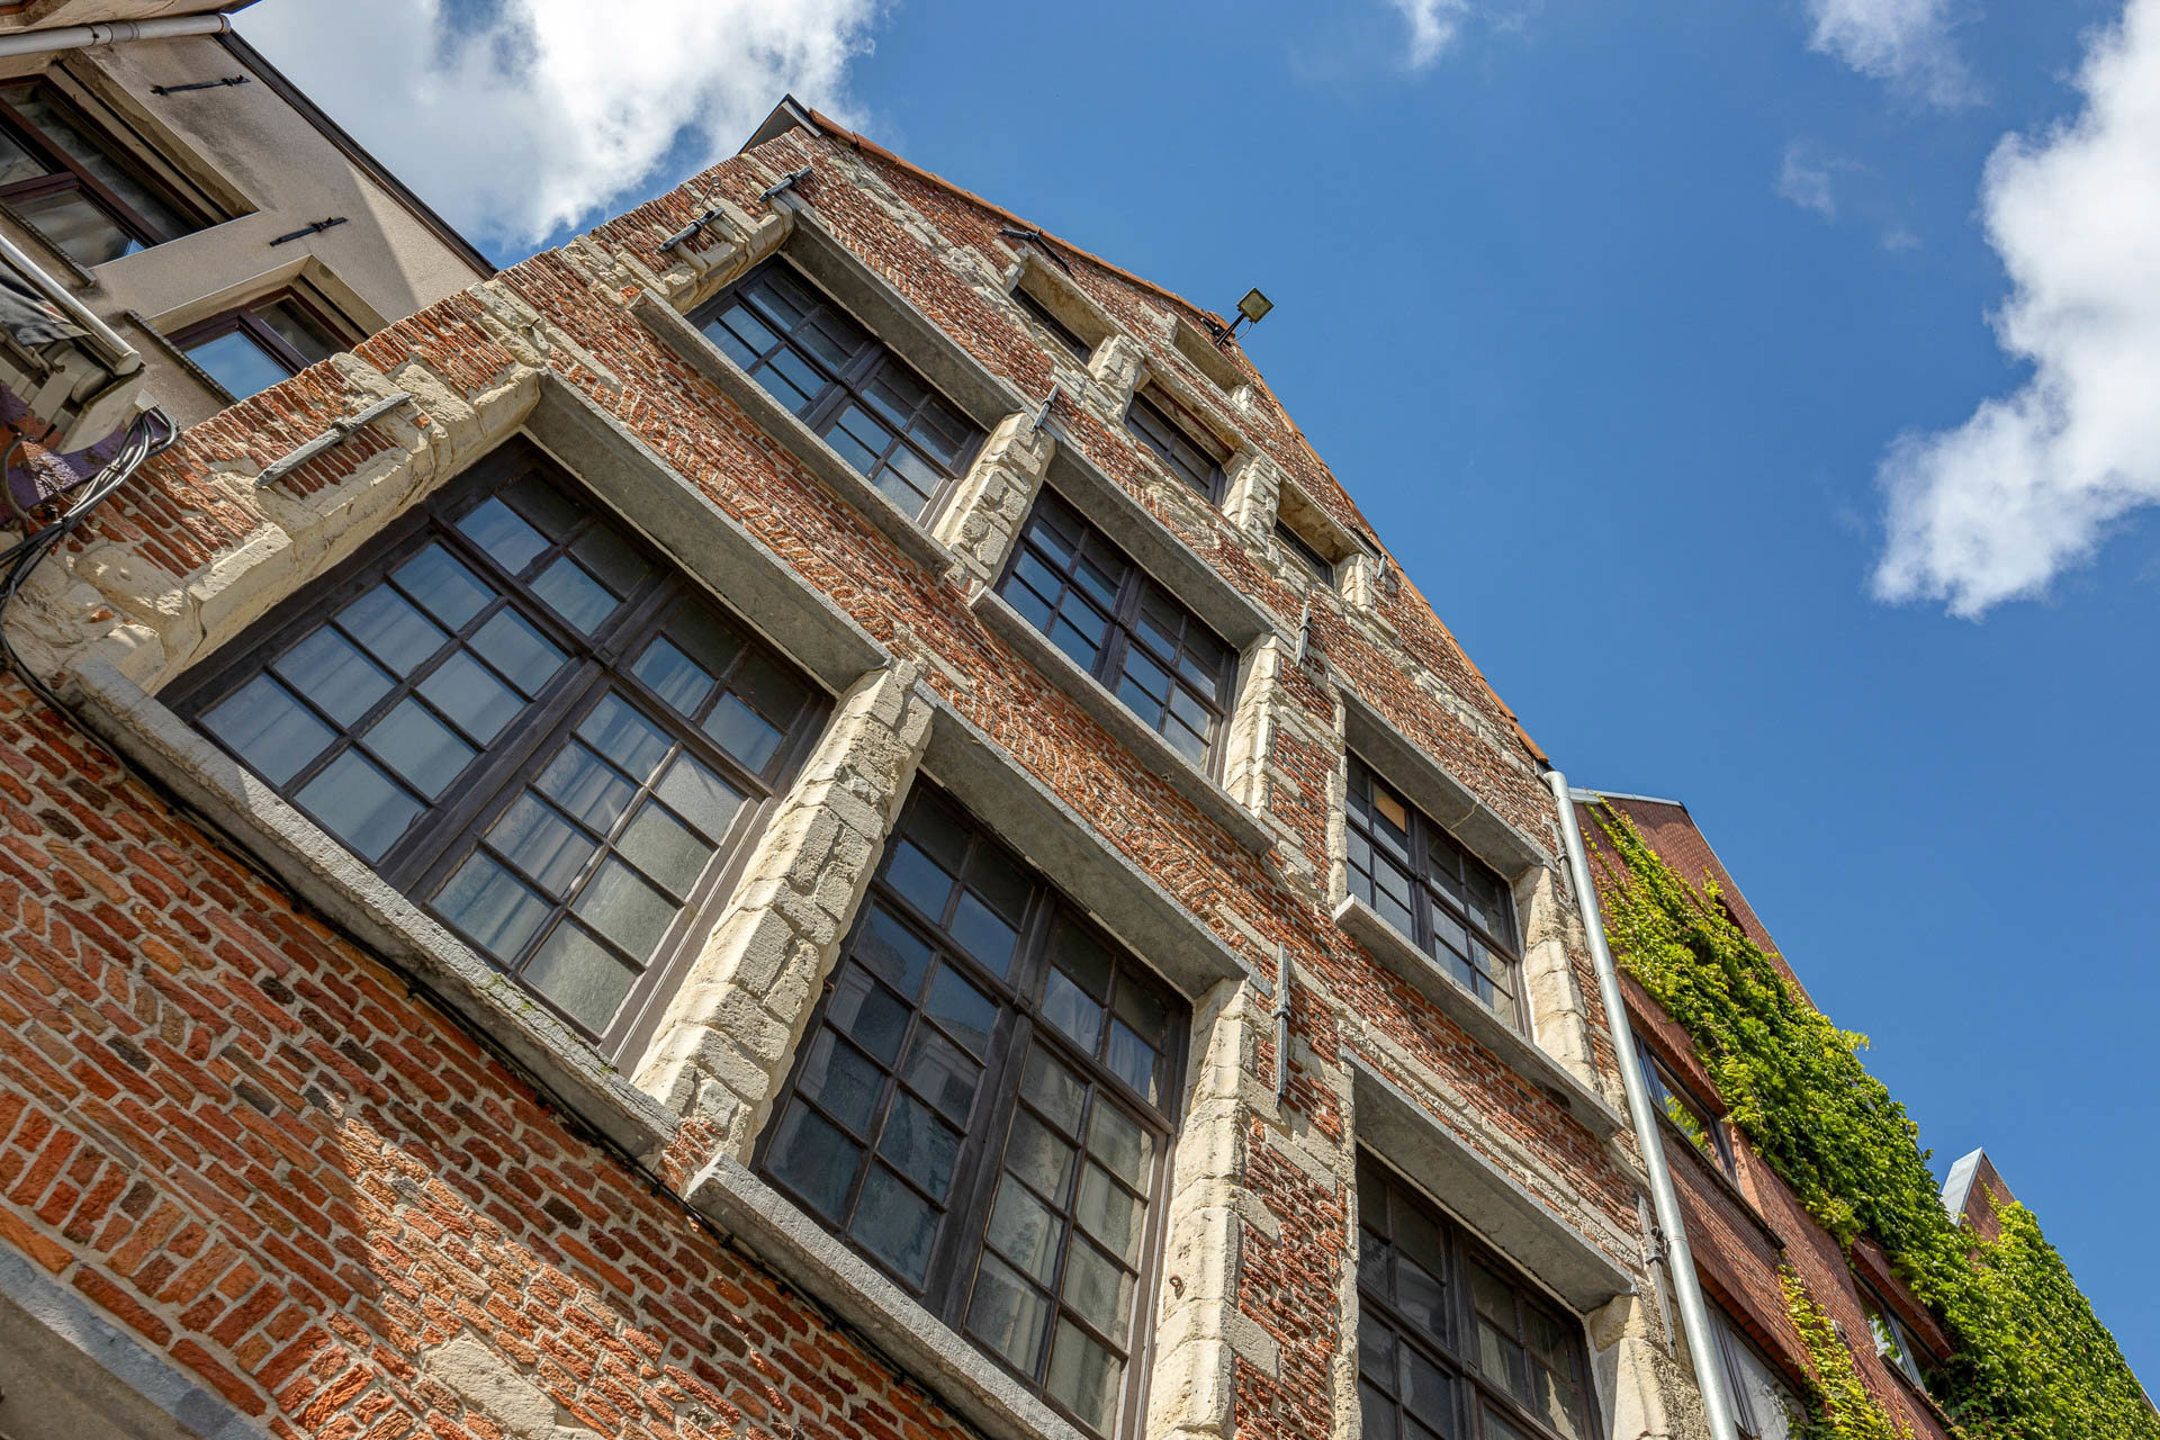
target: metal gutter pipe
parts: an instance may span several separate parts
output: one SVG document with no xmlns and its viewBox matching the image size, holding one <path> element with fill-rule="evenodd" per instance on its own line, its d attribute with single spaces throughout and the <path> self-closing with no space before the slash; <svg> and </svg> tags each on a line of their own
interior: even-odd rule
<svg viewBox="0 0 2160 1440">
<path fill-rule="evenodd" d="M 1584 919 L 1603 1002 L 1616 1049 L 1631 1121 L 1650 1181 L 1654 1214 L 1680 1313 L 1691 1365 L 1704 1403 L 1712 1440 L 1740 1440 L 1723 1379 L 1714 1370 L 1720 1350 L 1700 1284 L 1667 1161 L 1659 1122 L 1643 1078 L 1617 970 L 1606 939 L 1600 907 L 1566 778 L 1559 770 L 1547 767 L 1543 775 L 1556 801 L 1570 872 Z"/>
<path fill-rule="evenodd" d="M 138 21 L 119 21 L 59 27 L 0 35 L 0 58 L 53 52 L 123 42 L 228 33 L 233 27 L 229 15 L 217 14 L 161 18 Z"/>
</svg>

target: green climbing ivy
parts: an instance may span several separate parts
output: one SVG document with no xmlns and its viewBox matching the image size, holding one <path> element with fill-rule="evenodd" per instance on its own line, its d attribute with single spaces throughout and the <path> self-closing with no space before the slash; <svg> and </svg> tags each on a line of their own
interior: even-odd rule
<svg viewBox="0 0 2160 1440">
<path fill-rule="evenodd" d="M 1789 1267 L 1781 1267 L 1779 1275 L 1786 1308 L 1805 1347 L 1814 1377 L 1813 1392 L 1798 1440 L 1912 1440 L 1911 1427 L 1893 1422 L 1860 1379 L 1852 1354 L 1829 1316 L 1810 1295 L 1798 1274 Z"/>
<path fill-rule="evenodd" d="M 1972 1440 L 2160 1440 L 2160 1427 L 2119 1349 L 2023 1205 L 2001 1207 L 2001 1238 L 1989 1242 L 1945 1212 L 1914 1122 L 1858 1057 L 1866 1037 L 1834 1026 L 1728 915 L 1708 882 L 1700 891 L 1666 865 L 1628 820 L 1601 810 L 1601 827 L 1625 877 L 1600 886 L 1615 957 L 1688 1032 L 1737 1125 L 1820 1223 L 1846 1245 L 1864 1233 L 1880 1242 L 1913 1292 L 1935 1311 L 1959 1346 L 1937 1388 L 1937 1398 Z M 1871 1440 L 1881 1433 L 1849 1409 L 1826 1408 L 1825 1438 Z"/>
</svg>

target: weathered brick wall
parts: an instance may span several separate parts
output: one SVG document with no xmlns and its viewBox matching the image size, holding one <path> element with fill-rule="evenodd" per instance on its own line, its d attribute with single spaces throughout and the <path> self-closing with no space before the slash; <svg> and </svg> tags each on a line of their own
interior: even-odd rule
<svg viewBox="0 0 2160 1440">
<path fill-rule="evenodd" d="M 1332 685 L 1350 686 L 1549 855 L 1560 845 L 1534 748 L 1399 571 L 1370 610 L 1322 595 L 1313 620 L 1330 679 L 1296 668 L 1282 679 L 1266 792 L 1279 854 L 1257 857 L 979 622 L 962 587 L 924 569 L 634 319 L 628 304 L 681 268 L 658 244 L 723 197 L 760 219 L 764 186 L 809 162 L 802 202 L 888 283 L 1025 396 L 1045 394 L 1054 370 L 1039 343 L 983 290 L 1018 254 L 992 212 L 844 139 L 795 131 L 724 164 L 563 250 L 541 255 L 192 430 L 114 502 L 28 596 L 22 624 L 52 668 L 92 646 L 154 691 L 501 437 L 545 373 L 575 388 L 694 485 L 1067 804 L 1265 978 L 1281 945 L 1299 972 L 1290 1057 L 1259 1039 L 1223 1112 L 1245 1140 L 1236 1189 L 1254 1205 L 1235 1273 L 1237 1433 L 1340 1434 L 1351 1136 L 1343 1110 L 1351 1052 L 1384 1075 L 1412 1065 L 1459 1107 L 1436 1122 L 1638 1275 L 1637 1187 L 1626 1135 L 1602 1140 L 1336 927 L 1325 891 L 1342 719 Z M 18 1108 L 1 1220 L 12 1240 L 134 1332 L 287 1434 L 395 1434 L 407 1420 L 457 1432 L 465 1401 L 430 1369 L 469 1376 L 478 1335 L 562 1421 L 612 1435 L 729 1433 L 738 1410 L 760 1431 L 913 1437 L 945 1426 L 919 1396 L 572 1130 L 441 1015 L 116 775 L 108 760 L 9 691 L 7 903 L 22 919 L 24 960 L 7 973 L 0 1093 Z M 1235 407 L 1168 342 L 1169 317 L 1197 313 L 1109 267 L 1076 258 L 1075 279 L 1146 344 L 1146 360 L 1223 414 L 1340 524 L 1364 522 L 1262 385 Z M 1071 443 L 1251 599 L 1293 625 L 1304 600 L 1229 521 L 1170 483 L 1120 430 L 1080 403 L 1058 411 Z M 266 491 L 252 483 L 260 467 L 394 385 L 417 402 Z M 1580 937 L 1566 950 L 1590 1009 L 1592 1055 L 1609 1089 L 1613 1056 Z M 720 1145 L 701 1125 L 680 1126 L 667 1159 L 679 1179 Z M 1260 1105 L 1287 1059 L 1290 1104 Z"/>
</svg>

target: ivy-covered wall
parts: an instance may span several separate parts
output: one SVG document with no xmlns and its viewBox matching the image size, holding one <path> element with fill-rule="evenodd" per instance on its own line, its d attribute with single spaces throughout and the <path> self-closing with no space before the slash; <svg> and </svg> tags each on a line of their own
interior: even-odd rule
<svg viewBox="0 0 2160 1440">
<path fill-rule="evenodd" d="M 1880 1242 L 1910 1289 L 1941 1319 L 1958 1348 L 1937 1385 L 1937 1398 L 1970 1440 L 2160 1440 L 2160 1426 L 2122 1355 L 2026 1206 L 2000 1207 L 2001 1235 L 1989 1240 L 1945 1211 L 1914 1121 L 1858 1058 L 1866 1037 L 1832 1025 L 1718 903 L 1714 881 L 1697 888 L 1668 866 L 1627 817 L 1601 806 L 1602 845 L 1619 864 L 1606 866 L 1600 896 L 1615 957 L 1688 1033 L 1737 1126 L 1819 1222 L 1844 1245 L 1865 1233 Z M 1786 1302 L 1817 1369 L 1812 1434 L 1826 1440 L 1890 1440 L 1899 1433 L 1861 1386 L 1834 1330 L 1794 1277 L 1788 1277 Z"/>
</svg>

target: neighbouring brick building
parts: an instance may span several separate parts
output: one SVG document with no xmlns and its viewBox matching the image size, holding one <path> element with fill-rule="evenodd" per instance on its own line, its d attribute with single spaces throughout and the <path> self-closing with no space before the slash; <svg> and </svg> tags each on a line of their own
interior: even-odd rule
<svg viewBox="0 0 2160 1440">
<path fill-rule="evenodd" d="M 0 1436 L 63 1436 L 1248 1437 L 1644 1440 L 1706 1433 L 1655 1244 L 1622 1081 L 1543 760 L 1214 316 L 787 101 L 736 157 L 583 237 L 495 274 L 401 201 L 439 284 L 374 304 L 367 338 L 211 414 L 185 366 L 150 387 L 189 427 L 81 516 L 4 613 L 23 670 L 0 693 Z M 1692 1175 L 1674 1151 L 1714 1292 L 1769 1357 L 1783 1357 L 1759 1262 L 1812 1233 L 1770 1178 Z M 67 55 L 70 74 L 153 72 L 142 37 Z M 202 164 L 187 135 L 135 130 L 165 165 Z M 104 290 L 163 245 L 84 269 Z"/>
</svg>

